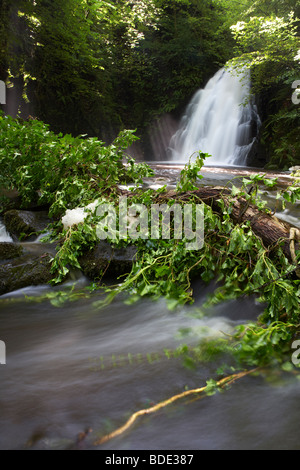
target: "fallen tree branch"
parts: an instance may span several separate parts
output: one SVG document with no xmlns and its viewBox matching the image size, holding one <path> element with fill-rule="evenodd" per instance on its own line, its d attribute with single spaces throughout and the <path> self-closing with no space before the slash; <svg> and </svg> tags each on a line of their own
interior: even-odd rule
<svg viewBox="0 0 300 470">
<path fill-rule="evenodd" d="M 291 245 L 290 240 L 290 232 L 292 228 L 297 234 L 297 228 L 292 226 L 286 222 L 281 221 L 276 217 L 259 209 L 259 208 L 252 204 L 243 197 L 233 197 L 230 190 L 226 188 L 214 187 L 205 187 L 183 193 L 179 193 L 175 191 L 171 191 L 159 195 L 158 202 L 167 201 L 171 199 L 178 201 L 188 201 L 192 198 L 196 199 L 212 207 L 215 212 L 222 215 L 223 209 L 220 200 L 222 200 L 226 208 L 229 209 L 230 216 L 234 223 L 238 224 L 249 221 L 254 234 L 259 237 L 267 248 L 272 249 L 280 244 L 282 245 L 282 249 L 289 262 L 295 264 L 295 250 L 299 250 L 299 241 Z"/>
<path fill-rule="evenodd" d="M 295 239 L 299 241 L 300 237 L 300 231 L 297 229 L 293 227 L 291 227 L 290 232 L 290 249 L 292 260 L 296 265 L 298 264 L 296 255 L 295 250 Z M 300 277 L 300 267 L 296 268 L 296 274 L 299 279 Z"/>
<path fill-rule="evenodd" d="M 200 394 L 209 389 L 207 385 L 200 388 L 189 390 L 173 396 L 172 397 L 157 404 L 149 408 L 140 410 L 132 414 L 131 416 L 125 424 L 114 431 L 95 441 L 93 445 L 98 446 L 122 434 L 130 428 L 134 423 L 138 417 L 151 414 L 156 412 L 161 409 L 178 400 L 186 397 L 191 395 Z M 242 372 L 228 376 L 216 382 L 216 387 L 223 388 L 228 385 L 239 379 L 256 371 L 258 368 Z"/>
</svg>

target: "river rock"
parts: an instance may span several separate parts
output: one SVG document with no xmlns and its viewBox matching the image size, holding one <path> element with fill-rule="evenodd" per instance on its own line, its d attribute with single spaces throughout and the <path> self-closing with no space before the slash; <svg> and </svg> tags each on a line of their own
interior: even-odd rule
<svg viewBox="0 0 300 470">
<path fill-rule="evenodd" d="M 23 236 L 23 238 L 28 239 L 32 236 L 36 236 L 40 232 L 47 228 L 47 227 L 51 221 L 48 216 L 47 211 L 37 211 L 37 212 L 13 209 L 5 212 L 4 217 L 4 222 L 7 230 L 14 239 L 16 240 Z"/>
<path fill-rule="evenodd" d="M 0 242 L 0 262 L 6 260 L 14 259 L 15 258 L 20 257 L 23 253 L 23 248 L 21 245 L 10 242 Z"/>
<path fill-rule="evenodd" d="M 107 278 L 116 278 L 121 275 L 129 273 L 131 271 L 134 258 L 137 252 L 136 246 L 130 246 L 122 248 L 114 249 L 105 241 L 100 241 L 95 247 L 80 257 L 79 261 L 83 273 L 88 277 L 92 279 Z"/>
<path fill-rule="evenodd" d="M 47 254 L 43 254 L 42 256 L 32 256 L 32 254 L 26 254 L 11 261 L 8 261 L 0 265 L 0 295 L 2 295 L 26 287 L 46 284 L 51 281 L 52 276 L 50 272 L 51 264 L 51 255 Z"/>
</svg>

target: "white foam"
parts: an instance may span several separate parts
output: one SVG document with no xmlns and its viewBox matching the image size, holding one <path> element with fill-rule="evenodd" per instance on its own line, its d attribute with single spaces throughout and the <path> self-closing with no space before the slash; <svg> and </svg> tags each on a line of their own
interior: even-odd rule
<svg viewBox="0 0 300 470">
<path fill-rule="evenodd" d="M 91 203 L 85 207 L 80 207 L 73 209 L 67 210 L 65 214 L 62 218 L 62 222 L 64 227 L 64 229 L 66 229 L 74 225 L 84 222 L 85 219 L 88 215 L 90 211 L 94 211 L 97 206 L 99 205 L 99 201 L 95 199 L 95 201 Z"/>
</svg>

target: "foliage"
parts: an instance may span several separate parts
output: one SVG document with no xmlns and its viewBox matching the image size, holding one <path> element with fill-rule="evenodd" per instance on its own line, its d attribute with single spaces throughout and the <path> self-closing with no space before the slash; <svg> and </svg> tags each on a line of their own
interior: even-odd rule
<svg viewBox="0 0 300 470">
<path fill-rule="evenodd" d="M 224 8 L 210 0 L 204 2 L 167 0 L 135 1 L 121 0 L 117 2 L 92 0 L 88 2 L 83 0 L 51 1 L 41 0 L 34 2 L 19 0 L 14 3 L 5 0 L 7 15 L 0 22 L 0 27 L 8 41 L 0 59 L 3 63 L 3 79 L 10 85 L 22 88 L 22 107 L 26 110 L 26 102 L 30 101 L 31 114 L 50 124 L 52 130 L 75 135 L 82 133 L 97 136 L 108 142 L 123 128 L 143 128 L 156 116 L 175 109 L 190 98 L 196 87 L 201 85 L 230 57 L 229 46 L 233 43 L 229 33 L 222 30 Z"/>
<path fill-rule="evenodd" d="M 169 0 L 163 1 L 155 0 L 161 12 L 155 29 L 146 31 L 144 39 L 134 51 L 132 66 L 133 77 L 129 77 L 133 87 L 134 104 L 146 103 L 152 115 L 156 116 L 174 110 L 187 101 L 197 88 L 203 85 L 210 77 L 230 56 L 228 44 L 231 44 L 231 38 L 222 31 L 222 17 L 223 9 L 219 6 L 208 0 L 202 2 Z M 146 71 L 146 80 L 142 77 Z M 213 23 L 215 28 L 210 28 Z"/>
<path fill-rule="evenodd" d="M 299 47 L 299 0 L 262 0 L 238 2 L 234 0 L 167 0 L 121 0 L 114 2 L 107 0 L 68 0 L 64 2 L 40 0 L 35 2 L 3 0 L 0 19 L 1 42 L 0 61 L 0 78 L 7 81 L 11 105 L 20 106 L 25 118 L 29 113 L 48 123 L 53 131 L 75 135 L 84 134 L 97 137 L 106 142 L 111 142 L 122 129 L 135 128 L 145 149 L 148 141 L 147 129 L 157 118 L 166 113 L 173 113 L 178 116 L 196 89 L 203 86 L 216 70 L 230 60 L 229 65 L 250 67 L 254 92 L 259 92 L 264 124 L 262 138 L 271 167 L 287 168 L 298 163 L 300 151 L 297 130 L 299 126 L 299 113 L 291 102 L 291 84 L 300 77 L 298 52 Z"/>
<path fill-rule="evenodd" d="M 235 370 L 250 366 L 279 366 L 286 370 L 288 362 L 292 341 L 299 332 L 300 304 L 300 281 L 296 274 L 300 259 L 298 251 L 296 264 L 290 264 L 281 250 L 279 243 L 276 249 L 268 250 L 255 234 L 248 223 L 234 224 L 230 217 L 230 210 L 220 197 L 219 203 L 223 211 L 222 216 L 212 211 L 211 207 L 204 203 L 204 219 L 205 233 L 204 246 L 199 250 L 186 250 L 186 239 L 138 239 L 119 242 L 114 241 L 115 246 L 126 243 L 135 244 L 138 249 L 138 255 L 131 272 L 116 286 L 106 286 L 99 284 L 106 292 L 106 297 L 94 304 L 98 309 L 108 305 L 119 293 L 125 295 L 126 303 L 136 302 L 145 297 L 150 297 L 154 300 L 164 297 L 170 309 L 176 309 L 177 306 L 194 301 L 194 280 L 201 280 L 205 284 L 216 282 L 218 287 L 208 298 L 204 307 L 208 307 L 234 299 L 254 296 L 264 307 L 264 312 L 256 323 L 241 324 L 228 336 L 222 338 L 201 340 L 197 346 L 189 347 L 183 345 L 172 353 L 172 357 L 182 357 L 184 364 L 188 367 L 194 367 L 201 361 L 227 357 L 227 364 Z M 84 222 L 61 233 L 65 240 L 53 262 L 53 267 L 58 275 L 56 282 L 62 281 L 70 266 L 79 267 L 77 258 L 89 246 L 97 241 L 94 228 L 98 222 L 91 214 Z M 242 180 L 242 186 L 238 187 L 232 182 L 230 183 L 233 198 L 242 196 L 252 203 L 257 203 L 261 210 L 268 211 L 260 198 L 261 185 L 271 188 L 276 184 L 275 180 L 256 174 Z M 164 197 L 164 187 L 158 194 L 152 190 L 139 192 L 135 190 L 132 200 L 149 206 L 159 197 Z M 296 179 L 293 185 L 278 192 L 278 197 L 293 203 L 300 199 L 299 183 Z M 186 183 L 186 174 L 193 175 L 195 182 L 199 174 L 203 160 L 196 163 L 189 163 L 181 174 L 183 187 Z M 191 194 L 188 204 L 200 203 Z"/>
<path fill-rule="evenodd" d="M 34 17 L 36 22 L 30 24 L 34 40 L 31 61 L 28 65 L 28 72 L 32 78 L 30 98 L 34 104 L 34 113 L 41 119 L 51 124 L 51 128 L 57 132 L 70 132 L 74 135 L 84 133 L 109 139 L 110 135 L 107 128 L 117 122 L 117 110 L 112 101 L 112 86 L 109 69 L 109 50 L 106 44 L 106 15 L 113 15 L 114 7 L 108 2 L 80 2 L 73 0 L 68 0 L 62 3 L 58 1 L 50 2 L 38 2 L 31 12 L 25 7 L 24 12 L 27 23 Z M 98 115 L 97 121 L 93 118 Z"/>
<path fill-rule="evenodd" d="M 300 161 L 300 143 L 299 136 L 300 114 L 300 107 L 291 103 L 287 96 L 286 104 L 275 114 L 271 114 L 265 122 L 263 137 L 269 148 L 269 161 L 265 168 L 273 169 L 280 168 L 287 171 L 290 167 L 299 165 Z"/>
<path fill-rule="evenodd" d="M 246 18 L 250 16 L 269 16 L 271 13 L 278 17 L 282 17 L 287 16 L 290 12 L 294 12 L 296 17 L 299 17 L 300 13 L 300 5 L 299 0 L 259 0 L 251 1 L 247 0 L 245 5 L 244 12 L 241 14 Z"/>
<path fill-rule="evenodd" d="M 240 54 L 235 59 L 231 61 L 231 65 L 237 65 L 251 68 L 254 91 L 258 92 L 267 85 L 280 82 L 283 78 L 287 78 L 287 71 L 290 77 L 296 66 L 295 58 L 300 46 L 300 42 L 297 36 L 297 21 L 291 13 L 287 19 L 275 17 L 251 17 L 248 22 L 239 22 L 231 28 L 240 48 Z"/>
<path fill-rule="evenodd" d="M 75 138 L 70 135 L 55 134 L 49 130 L 49 126 L 38 120 L 25 121 L 0 114 L 0 183 L 2 188 L 18 190 L 24 209 L 33 203 L 48 206 L 50 216 L 59 217 L 68 209 L 74 208 L 80 205 L 84 205 L 104 195 L 108 195 L 116 191 L 118 184 L 129 182 L 140 182 L 142 177 L 153 174 L 150 168 L 143 164 L 136 165 L 130 157 L 126 156 L 125 151 L 136 139 L 133 131 L 122 131 L 112 144 L 107 146 L 96 138 L 85 138 L 81 136 Z"/>
<path fill-rule="evenodd" d="M 138 253 L 131 272 L 116 286 L 104 286 L 101 281 L 93 284 L 93 289 L 104 289 L 106 296 L 95 304 L 100 308 L 110 303 L 119 294 L 125 294 L 127 303 L 135 302 L 144 297 L 150 297 L 154 300 L 164 296 L 170 309 L 194 301 L 194 280 L 200 280 L 205 284 L 216 282 L 218 287 L 207 300 L 206 306 L 248 296 L 254 296 L 266 307 L 257 324 L 240 325 L 230 338 L 214 341 L 211 345 L 202 343 L 192 350 L 184 348 L 176 352 L 176 356 L 182 355 L 187 365 L 203 358 L 204 348 L 212 347 L 216 353 L 220 351 L 234 357 L 237 367 L 285 363 L 285 354 L 291 341 L 297 334 L 300 314 L 300 281 L 297 275 L 300 258 L 300 251 L 296 252 L 295 264 L 291 264 L 282 252 L 279 240 L 277 248 L 267 249 L 253 231 L 249 223 L 234 224 L 230 216 L 231 208 L 225 205 L 221 195 L 218 203 L 221 209 L 220 213 L 215 213 L 209 205 L 203 204 L 205 234 L 203 248 L 196 250 L 188 250 L 185 237 L 178 239 L 174 237 L 174 227 L 171 227 L 170 239 L 163 239 L 161 225 L 159 238 L 140 238 L 121 240 L 108 240 L 116 247 L 131 244 L 137 245 Z M 0 162 L 1 186 L 18 190 L 25 207 L 35 202 L 47 204 L 52 215 L 56 218 L 50 238 L 59 241 L 57 253 L 52 264 L 53 282 L 61 283 L 72 268 L 80 268 L 79 257 L 98 241 L 96 228 L 99 218 L 92 212 L 88 213 L 84 221 L 64 230 L 60 219 L 67 209 L 82 207 L 95 199 L 117 205 L 119 201 L 118 185 L 123 182 L 142 182 L 144 176 L 153 174 L 146 165 L 137 165 L 123 153 L 135 137 L 132 131 L 122 132 L 112 145 L 106 146 L 96 139 L 56 135 L 40 121 L 32 120 L 26 122 L 0 115 Z M 193 192 L 201 178 L 201 168 L 207 155 L 199 152 L 195 162 L 191 162 L 182 170 L 177 187 L 177 192 L 189 191 L 189 199 L 178 201 L 183 207 L 187 202 L 193 206 L 193 218 L 199 201 Z M 276 181 L 257 174 L 242 180 L 242 186 L 238 187 L 231 181 L 232 202 L 241 195 L 250 203 L 257 204 L 260 209 L 268 211 L 260 199 L 259 186 L 274 187 Z M 144 204 L 148 208 L 159 200 L 164 200 L 166 187 L 158 191 L 135 189 L 131 196 L 132 203 Z M 294 204 L 300 197 L 299 182 L 296 178 L 294 184 L 278 193 L 279 197 Z M 52 301 L 56 306 L 69 297 L 55 292 Z M 71 291 L 71 295 L 75 300 L 81 293 Z M 165 199 L 171 208 L 175 200 Z"/>
<path fill-rule="evenodd" d="M 5 25 L 9 22 L 9 0 L 3 0 L 2 3 L 0 13 L 0 35 L 1 39 L 0 52 L 0 76 L 2 80 L 6 78 L 6 73 L 8 66 L 7 60 L 8 54 L 8 34 L 7 29 Z"/>
<path fill-rule="evenodd" d="M 299 20 L 297 16 L 300 12 L 299 2 L 293 0 L 284 2 L 260 0 L 253 3 L 245 14 L 245 21 L 239 21 L 231 27 L 238 46 L 235 51 L 236 57 L 231 60 L 228 65 L 235 67 L 245 67 L 251 69 L 252 91 L 260 96 L 261 110 L 263 117 L 262 141 L 266 149 L 269 168 L 281 168 L 285 170 L 294 165 L 299 164 L 300 147 L 299 138 L 299 120 L 300 116 L 298 107 L 292 102 L 292 84 L 300 77 L 300 69 L 299 52 L 300 48 L 299 29 Z"/>
<path fill-rule="evenodd" d="M 24 118 L 28 111 L 49 124 L 52 131 L 76 135 L 85 133 L 110 143 L 123 128 L 136 128 L 138 135 L 144 136 L 140 144 L 147 146 L 147 126 L 164 113 L 179 114 L 197 88 L 202 87 L 215 71 L 235 54 L 232 64 L 243 64 L 251 68 L 253 90 L 275 98 L 273 107 L 264 104 L 264 110 L 270 118 L 266 124 L 264 138 L 270 164 L 286 168 L 298 163 L 299 143 L 297 138 L 298 116 L 291 120 L 291 83 L 299 78 L 299 64 L 293 60 L 299 48 L 298 26 L 299 2 L 295 0 L 262 0 L 237 2 L 233 0 L 207 0 L 200 2 L 195 0 L 139 1 L 120 0 L 114 3 L 106 0 L 98 1 L 69 0 L 65 2 L 40 0 L 35 2 L 4 0 L 0 21 L 1 36 L 3 40 L 0 61 L 1 78 L 6 80 L 8 86 L 15 88 L 14 101 L 20 101 Z M 285 108 L 288 99 L 290 107 Z"/>
<path fill-rule="evenodd" d="M 264 317 L 269 321 L 278 321 L 283 317 L 296 322 L 300 315 L 299 288 L 299 281 L 295 276 L 295 266 L 291 265 L 278 245 L 276 252 L 271 253 L 264 246 L 261 240 L 256 236 L 248 223 L 234 225 L 230 218 L 230 211 L 220 198 L 219 203 L 223 209 L 223 218 L 215 214 L 209 206 L 204 205 L 205 244 L 200 251 L 188 251 L 185 247 L 185 240 L 142 240 L 138 242 L 139 256 L 131 273 L 117 289 L 112 291 L 113 295 L 109 297 L 109 301 L 119 292 L 129 290 L 131 301 L 150 295 L 156 298 L 162 295 L 169 299 L 169 306 L 174 307 L 178 304 L 193 301 L 192 279 L 201 278 L 206 283 L 215 279 L 222 284 L 214 293 L 209 303 L 214 303 L 248 295 L 257 295 L 260 302 L 266 305 Z M 259 175 L 243 180 L 243 186 L 240 190 L 232 184 L 232 195 L 247 197 L 249 203 L 258 202 L 258 188 L 247 193 L 246 186 L 256 187 L 259 183 L 272 187 L 276 182 Z M 295 202 L 299 195 L 299 186 L 295 185 L 283 191 L 282 195 L 287 200 Z M 192 165 L 188 165 L 187 172 L 192 170 Z M 141 194 L 138 201 L 145 202 Z M 190 202 L 197 203 L 191 196 Z"/>
<path fill-rule="evenodd" d="M 203 177 L 200 173 L 202 167 L 204 163 L 205 158 L 211 156 L 200 151 L 199 150 L 195 161 L 191 162 L 191 158 L 187 165 L 181 171 L 179 180 L 176 189 L 178 191 L 183 191 L 181 192 L 197 189 L 195 185 L 197 181 L 203 178 Z"/>
</svg>

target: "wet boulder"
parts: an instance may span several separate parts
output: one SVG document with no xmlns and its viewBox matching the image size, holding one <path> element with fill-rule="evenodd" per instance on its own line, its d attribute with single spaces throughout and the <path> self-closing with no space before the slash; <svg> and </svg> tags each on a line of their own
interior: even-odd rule
<svg viewBox="0 0 300 470">
<path fill-rule="evenodd" d="M 8 211 L 4 215 L 4 222 L 7 230 L 14 239 L 17 240 L 21 238 L 29 239 L 33 236 L 34 237 L 40 232 L 46 229 L 51 221 L 48 216 L 47 211 L 29 211 L 13 209 Z"/>
<path fill-rule="evenodd" d="M 52 277 L 50 270 L 51 266 L 51 255 L 47 253 L 40 256 L 33 256 L 32 253 L 21 256 L 9 261 L 8 260 L 0 265 L 0 295 L 2 295 L 25 287 L 41 285 L 49 283 Z"/>
<path fill-rule="evenodd" d="M 118 276 L 130 273 L 137 250 L 135 246 L 129 246 L 122 248 L 118 248 L 114 249 L 111 245 L 104 241 L 100 241 L 96 246 L 79 258 L 79 262 L 83 273 L 88 277 L 92 279 L 108 278 L 112 279 L 116 279 Z"/>
<path fill-rule="evenodd" d="M 13 259 L 21 256 L 24 252 L 23 248 L 21 245 L 10 242 L 0 242 L 0 262 L 7 260 Z"/>
</svg>

